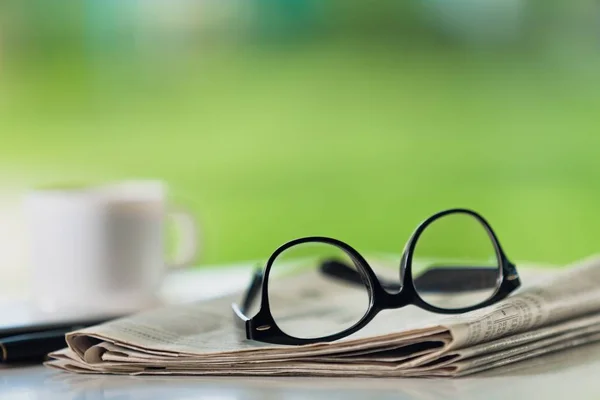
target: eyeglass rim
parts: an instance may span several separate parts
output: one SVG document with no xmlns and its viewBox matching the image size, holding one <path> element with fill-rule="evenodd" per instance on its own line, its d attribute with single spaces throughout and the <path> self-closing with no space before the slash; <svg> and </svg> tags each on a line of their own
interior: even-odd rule
<svg viewBox="0 0 600 400">
<path fill-rule="evenodd" d="M 511 263 L 506 256 L 494 231 L 491 226 L 483 216 L 473 210 L 461 208 L 456 208 L 442 211 L 435 214 L 423 221 L 415 230 L 409 239 L 404 249 L 400 267 L 400 282 L 404 285 L 409 285 L 418 303 L 411 303 L 429 311 L 438 312 L 442 310 L 446 313 L 450 314 L 466 312 L 483 307 L 479 304 L 485 303 L 496 296 L 501 289 L 502 284 L 506 270 L 503 265 Z M 414 285 L 412 263 L 416 246 L 423 232 L 434 222 L 451 214 L 466 214 L 476 219 L 484 228 L 494 247 L 496 257 L 499 263 L 498 274 L 496 281 L 495 291 L 487 298 L 476 304 L 468 307 L 461 307 L 456 309 L 439 307 L 432 304 L 423 299 L 421 295 Z"/>
<path fill-rule="evenodd" d="M 275 250 L 269 258 L 265 267 L 262 280 L 259 312 L 252 318 L 247 318 L 236 304 L 232 305 L 238 321 L 243 324 L 246 339 L 278 344 L 298 345 L 334 341 L 348 336 L 364 327 L 382 310 L 400 308 L 409 305 L 414 305 L 422 309 L 442 314 L 458 314 L 482 308 L 500 301 L 521 285 L 516 267 L 506 256 L 495 233 L 487 221 L 477 212 L 464 208 L 454 208 L 437 212 L 418 225 L 406 244 L 400 263 L 400 275 L 402 290 L 398 293 L 391 294 L 384 290 L 372 268 L 360 253 L 347 243 L 330 237 L 312 236 L 298 238 L 287 242 Z M 292 246 L 311 242 L 328 244 L 338 247 L 355 260 L 367 280 L 367 289 L 369 293 L 369 305 L 363 317 L 352 326 L 335 334 L 313 338 L 301 338 L 290 335 L 281 330 L 271 312 L 268 291 L 270 272 L 277 257 Z M 497 279 L 496 290 L 489 298 L 472 306 L 454 309 L 446 309 L 429 304 L 419 296 L 412 279 L 412 260 L 415 247 L 423 231 L 432 223 L 438 219 L 453 213 L 463 213 L 475 217 L 485 228 L 495 247 L 500 265 L 500 272 Z"/>
</svg>

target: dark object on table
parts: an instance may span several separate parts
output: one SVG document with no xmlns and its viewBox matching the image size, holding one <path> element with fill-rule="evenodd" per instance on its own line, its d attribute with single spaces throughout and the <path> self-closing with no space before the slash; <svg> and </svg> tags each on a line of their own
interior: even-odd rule
<svg viewBox="0 0 600 400">
<path fill-rule="evenodd" d="M 0 363 L 23 362 L 39 362 L 43 361 L 48 353 L 58 350 L 66 347 L 65 335 L 70 332 L 76 330 L 89 326 L 97 325 L 115 318 L 116 317 L 103 317 L 105 318 L 82 321 L 70 321 L 32 325 L 26 325 L 11 327 L 0 330 Z"/>
</svg>

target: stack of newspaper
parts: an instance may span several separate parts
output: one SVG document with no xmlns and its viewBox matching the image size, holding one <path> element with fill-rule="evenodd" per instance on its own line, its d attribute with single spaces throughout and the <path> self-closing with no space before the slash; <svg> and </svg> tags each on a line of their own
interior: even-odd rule
<svg viewBox="0 0 600 400">
<path fill-rule="evenodd" d="M 232 320 L 231 302 L 240 298 L 228 297 L 200 303 L 165 307 L 67 334 L 68 348 L 52 354 L 48 366 L 79 373 L 141 374 L 345 376 L 410 377 L 463 376 L 580 345 L 600 341 L 600 258 L 594 257 L 553 272 L 542 281 L 528 285 L 527 270 L 521 273 L 525 285 L 520 291 L 501 302 L 486 308 L 454 317 L 446 317 L 426 312 L 411 306 L 381 313 L 365 328 L 346 339 L 335 342 L 301 346 L 280 346 L 242 340 Z M 295 301 L 308 286 L 313 292 L 319 290 L 309 273 L 298 278 L 279 295 L 277 301 Z M 315 313 L 302 313 L 302 324 L 318 324 L 323 322 L 319 307 L 325 307 L 330 292 L 322 291 L 313 306 Z M 328 323 L 336 323 L 334 314 L 329 316 Z M 345 303 L 348 308 L 353 306 L 351 302 Z"/>
</svg>

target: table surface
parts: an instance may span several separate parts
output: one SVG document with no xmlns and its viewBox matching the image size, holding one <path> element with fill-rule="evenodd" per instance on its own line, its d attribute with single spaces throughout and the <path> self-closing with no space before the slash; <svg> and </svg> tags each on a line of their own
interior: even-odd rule
<svg viewBox="0 0 600 400">
<path fill-rule="evenodd" d="M 600 398 L 600 344 L 593 344 L 510 365 L 470 377 L 454 379 L 399 379 L 291 378 L 285 377 L 259 378 L 223 377 L 219 378 L 86 375 L 69 374 L 37 365 L 22 365 L 0 366 L 0 399 L 133 399 L 208 399 L 221 400 L 285 398 L 290 399 L 310 398 L 314 400 L 391 398 L 398 399 L 468 399 L 567 398 Z M 194 271 L 172 276 L 165 286 L 164 294 L 175 301 L 187 301 L 198 295 L 198 283 L 211 288 L 212 292 L 203 292 L 202 296 L 210 297 L 222 291 L 234 290 L 246 281 L 249 268 L 227 270 L 228 275 L 237 278 L 225 280 L 230 286 L 219 288 L 213 282 L 222 282 L 222 272 L 206 271 Z"/>
</svg>

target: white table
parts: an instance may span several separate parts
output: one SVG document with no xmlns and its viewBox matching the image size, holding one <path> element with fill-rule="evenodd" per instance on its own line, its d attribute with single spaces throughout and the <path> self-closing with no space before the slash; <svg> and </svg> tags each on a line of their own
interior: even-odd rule
<svg viewBox="0 0 600 400">
<path fill-rule="evenodd" d="M 363 399 L 381 398 L 408 399 L 496 399 L 541 398 L 600 399 L 600 343 L 566 351 L 508 366 L 471 377 L 456 379 L 386 379 L 304 378 L 232 378 L 122 376 L 78 375 L 55 371 L 41 366 L 22 365 L 0 366 L 0 399 L 117 399 L 121 400 L 138 399 L 200 399 L 223 400 L 248 399 Z M 170 278 L 162 293 L 175 301 L 212 296 L 224 290 L 232 290 L 248 281 L 249 269 L 246 265 L 225 270 L 198 272 L 185 272 Z M 224 282 L 221 278 L 223 273 L 229 274 L 228 287 L 217 287 L 215 282 Z M 199 291 L 200 286 L 207 289 L 203 292 Z"/>
</svg>

